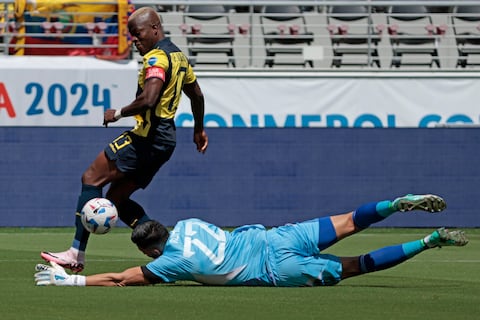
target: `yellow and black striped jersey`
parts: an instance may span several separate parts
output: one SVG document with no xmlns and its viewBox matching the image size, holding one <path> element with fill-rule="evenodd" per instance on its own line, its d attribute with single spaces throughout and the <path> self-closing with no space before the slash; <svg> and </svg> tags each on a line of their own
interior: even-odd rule
<svg viewBox="0 0 480 320">
<path fill-rule="evenodd" d="M 164 84 L 160 93 L 161 97 L 157 106 L 153 109 L 149 109 L 145 113 L 135 116 L 137 123 L 135 127 L 132 131 L 139 136 L 147 137 L 153 133 L 164 119 L 174 119 L 181 98 L 183 85 L 193 83 L 196 79 L 193 69 L 184 53 L 174 44 L 168 39 L 163 39 L 157 43 L 156 47 L 144 55 L 143 60 L 143 66 L 139 73 L 138 82 L 138 89 L 137 96 L 141 93 L 144 87 L 145 81 L 151 78 L 159 78 L 163 80 Z"/>
</svg>

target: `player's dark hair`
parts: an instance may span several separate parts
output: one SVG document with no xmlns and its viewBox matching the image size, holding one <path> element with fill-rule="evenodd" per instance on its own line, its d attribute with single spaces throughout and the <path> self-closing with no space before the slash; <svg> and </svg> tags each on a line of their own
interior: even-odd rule
<svg viewBox="0 0 480 320">
<path fill-rule="evenodd" d="M 138 225 L 132 230 L 131 241 L 136 244 L 140 248 L 145 249 L 153 247 L 159 248 L 163 248 L 169 236 L 167 228 L 157 221 L 151 220 Z"/>
</svg>

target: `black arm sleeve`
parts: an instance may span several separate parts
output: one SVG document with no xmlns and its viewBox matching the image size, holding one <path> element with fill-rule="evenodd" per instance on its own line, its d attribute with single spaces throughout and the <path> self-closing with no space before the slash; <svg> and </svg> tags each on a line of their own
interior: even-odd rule
<svg viewBox="0 0 480 320">
<path fill-rule="evenodd" d="M 152 284 L 161 283 L 163 283 L 163 280 L 159 277 L 154 274 L 144 266 L 141 266 L 141 269 L 143 273 L 145 278 Z"/>
</svg>

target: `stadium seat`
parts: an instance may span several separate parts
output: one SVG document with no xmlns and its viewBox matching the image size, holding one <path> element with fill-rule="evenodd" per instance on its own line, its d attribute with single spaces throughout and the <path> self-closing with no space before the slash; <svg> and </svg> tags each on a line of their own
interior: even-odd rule
<svg viewBox="0 0 480 320">
<path fill-rule="evenodd" d="M 389 37 L 393 55 L 391 63 L 391 67 L 399 67 L 403 65 L 426 65 L 432 67 L 434 63 L 440 69 L 440 63 L 438 49 L 440 38 L 446 31 L 446 26 L 434 26 L 432 17 L 425 6 L 417 5 L 399 5 L 397 6 L 391 6 L 387 15 L 387 21 Z M 416 60 L 409 62 L 402 60 L 404 55 L 417 56 Z M 429 61 L 419 61 L 417 57 L 426 55 L 430 56 Z"/>
<path fill-rule="evenodd" d="M 186 38 L 189 58 L 192 66 L 199 64 L 223 64 L 236 66 L 234 55 L 233 45 L 235 38 L 235 26 L 230 23 L 229 13 L 223 5 L 190 5 L 185 7 L 183 18 L 183 23 L 180 27 Z M 210 54 L 211 60 L 198 60 L 198 54 Z M 218 59 L 218 54 L 227 54 L 227 59 L 223 61 Z"/>
<path fill-rule="evenodd" d="M 451 16 L 451 22 L 458 52 L 458 58 L 456 66 L 464 68 L 468 65 L 480 65 L 480 63 L 471 62 L 467 59 L 471 55 L 480 55 L 480 5 L 475 6 L 456 6 L 453 8 L 453 12 Z"/>
<path fill-rule="evenodd" d="M 264 6 L 260 14 L 260 24 L 266 52 L 265 66 L 273 67 L 275 65 L 308 65 L 313 68 L 313 61 L 303 58 L 303 47 L 309 45 L 314 41 L 314 37 L 313 33 L 308 31 L 306 20 L 300 7 L 291 5 L 273 5 L 271 6 Z M 279 55 L 300 55 L 302 59 L 298 60 L 280 61 L 275 59 Z"/>
<path fill-rule="evenodd" d="M 343 65 L 370 66 L 375 65 L 380 68 L 380 63 L 378 49 L 378 44 L 381 40 L 382 33 L 384 26 L 380 25 L 374 26 L 371 15 L 366 6 L 356 5 L 337 5 L 327 7 L 327 28 L 329 32 L 333 54 L 331 66 L 337 68 Z M 346 55 L 363 55 L 365 60 L 357 62 L 345 62 L 342 58 Z"/>
</svg>

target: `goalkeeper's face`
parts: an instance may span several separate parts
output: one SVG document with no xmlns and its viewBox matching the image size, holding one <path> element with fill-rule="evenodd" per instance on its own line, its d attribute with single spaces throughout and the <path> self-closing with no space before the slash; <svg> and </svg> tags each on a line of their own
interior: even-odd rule
<svg viewBox="0 0 480 320">
<path fill-rule="evenodd" d="M 143 253 L 149 257 L 153 259 L 155 259 L 161 256 L 162 255 L 162 251 L 157 248 L 153 247 L 145 248 L 138 247 L 139 250 Z"/>
</svg>

